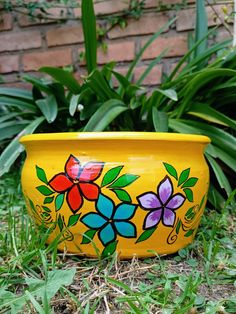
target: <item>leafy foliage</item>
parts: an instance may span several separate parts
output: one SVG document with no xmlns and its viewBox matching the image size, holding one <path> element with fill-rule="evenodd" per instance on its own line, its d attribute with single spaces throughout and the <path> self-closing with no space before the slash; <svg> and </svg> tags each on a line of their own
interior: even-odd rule
<svg viewBox="0 0 236 314">
<path fill-rule="evenodd" d="M 25 76 L 25 81 L 32 83 L 32 91 L 8 88 L 0 88 L 0 111 L 1 115 L 0 138 L 0 147 L 3 151 L 0 157 L 0 175 L 9 170 L 10 166 L 14 163 L 23 150 L 18 140 L 22 135 L 37 132 L 99 131 L 145 131 L 190 133 L 208 135 L 212 141 L 206 151 L 206 156 L 212 171 L 212 182 L 210 188 L 210 201 L 218 199 L 217 207 L 221 208 L 224 199 L 232 193 L 233 171 L 235 171 L 236 147 L 235 133 L 236 127 L 235 117 L 232 116 L 235 96 L 236 76 L 236 50 L 229 47 L 230 41 L 224 41 L 208 47 L 207 42 L 211 31 L 206 35 L 207 24 L 204 1 L 198 1 L 196 13 L 196 25 L 195 34 L 188 51 L 179 62 L 171 74 L 163 78 L 162 84 L 151 93 L 140 85 L 145 77 L 165 53 L 160 54 L 134 84 L 131 79 L 133 71 L 145 50 L 174 20 L 169 21 L 166 25 L 150 38 L 134 59 L 125 77 L 116 72 L 114 63 L 108 63 L 100 70 L 96 68 L 96 53 L 97 48 L 94 42 L 96 34 L 95 27 L 95 19 L 92 1 L 82 1 L 83 23 L 88 74 L 81 86 L 70 73 L 63 69 L 44 67 L 39 71 L 50 75 L 53 80 L 48 80 Z M 190 200 L 189 188 L 193 182 L 187 182 L 187 172 L 180 175 L 178 185 L 184 184 L 186 197 Z M 117 186 L 113 186 L 118 197 L 128 199 Z M 114 78 L 118 81 L 118 88 L 113 87 Z M 44 176 L 40 173 L 41 181 L 46 182 Z M 171 175 L 177 177 L 173 170 L 169 169 Z"/>
</svg>

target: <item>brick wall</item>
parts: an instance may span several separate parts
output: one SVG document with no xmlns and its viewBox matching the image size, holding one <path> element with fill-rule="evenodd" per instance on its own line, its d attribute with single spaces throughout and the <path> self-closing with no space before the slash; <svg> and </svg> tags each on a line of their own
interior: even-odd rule
<svg viewBox="0 0 236 314">
<path fill-rule="evenodd" d="M 26 73 L 38 75 L 37 71 L 40 66 L 65 66 L 72 65 L 77 76 L 85 73 L 84 64 L 80 59 L 80 55 L 83 50 L 83 36 L 80 18 L 81 12 L 79 8 L 71 9 L 71 16 L 76 19 L 60 24 L 56 21 L 56 16 L 60 16 L 62 9 L 50 8 L 50 14 L 55 20 L 33 20 L 26 15 L 16 12 L 8 13 L 0 10 L 0 72 L 5 85 L 12 86 L 28 85 L 21 82 L 21 76 Z M 133 19 L 127 19 L 127 28 L 121 29 L 118 25 L 108 33 L 106 39 L 107 49 L 106 53 L 99 47 L 98 56 L 98 64 L 101 65 L 112 60 L 117 62 L 117 70 L 122 73 L 126 72 L 129 64 L 149 37 L 165 24 L 171 18 L 177 16 L 176 22 L 163 33 L 145 52 L 141 61 L 134 71 L 134 80 L 138 79 L 151 61 L 166 48 L 169 48 L 160 64 L 156 65 L 144 82 L 145 85 L 155 85 L 160 83 L 163 73 L 168 73 L 181 56 L 186 53 L 188 33 L 194 28 L 195 17 L 194 1 L 189 0 L 187 6 L 177 11 L 176 6 L 182 0 L 161 0 L 166 10 L 158 11 L 157 0 L 146 0 L 144 13 L 139 20 Z M 223 7 L 227 6 L 231 10 L 231 1 L 219 1 L 213 6 L 207 7 L 210 26 L 221 25 L 215 38 L 220 40 L 230 36 L 224 25 L 224 18 Z M 118 13 L 127 8 L 127 2 L 120 0 L 100 0 L 95 3 L 98 24 L 107 23 L 104 17 Z M 216 11 L 220 15 L 220 19 L 216 17 Z"/>
</svg>

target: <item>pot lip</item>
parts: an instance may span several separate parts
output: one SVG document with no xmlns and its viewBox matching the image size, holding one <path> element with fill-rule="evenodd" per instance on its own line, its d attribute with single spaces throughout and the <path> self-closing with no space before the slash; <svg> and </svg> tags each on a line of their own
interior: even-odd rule
<svg viewBox="0 0 236 314">
<path fill-rule="evenodd" d="M 48 133 L 38 133 L 27 135 L 22 136 L 20 139 L 20 143 L 24 144 L 29 142 L 42 141 L 59 141 L 64 140 L 68 141 L 72 140 L 89 140 L 97 140 L 101 141 L 105 140 L 136 140 L 160 141 L 183 142 L 194 142 L 206 144 L 210 143 L 211 141 L 209 137 L 203 135 L 191 134 L 170 133 L 154 132 L 125 132 L 121 131 L 119 132 L 116 131 L 112 132 L 82 132 Z"/>
</svg>

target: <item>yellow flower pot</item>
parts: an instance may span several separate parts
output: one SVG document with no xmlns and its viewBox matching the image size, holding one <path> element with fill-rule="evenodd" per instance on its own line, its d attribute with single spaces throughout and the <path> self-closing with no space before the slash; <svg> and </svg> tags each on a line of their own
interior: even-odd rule
<svg viewBox="0 0 236 314">
<path fill-rule="evenodd" d="M 26 147 L 27 157 L 22 173 L 22 186 L 28 209 L 30 213 L 38 223 L 50 229 L 49 243 L 56 239 L 59 249 L 72 253 L 83 254 L 87 256 L 108 255 L 116 251 L 122 258 L 129 258 L 133 256 L 146 257 L 155 254 L 169 254 L 177 251 L 192 242 L 198 227 L 206 202 L 209 183 L 209 171 L 203 155 L 205 146 L 210 142 L 208 137 L 197 135 L 188 135 L 164 133 L 118 132 L 78 133 L 38 134 L 23 136 L 20 141 Z"/>
</svg>

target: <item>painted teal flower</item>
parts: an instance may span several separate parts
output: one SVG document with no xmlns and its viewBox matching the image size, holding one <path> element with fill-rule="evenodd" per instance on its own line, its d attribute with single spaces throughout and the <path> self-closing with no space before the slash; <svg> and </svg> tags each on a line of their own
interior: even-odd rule
<svg viewBox="0 0 236 314">
<path fill-rule="evenodd" d="M 134 216 L 137 205 L 126 203 L 120 203 L 119 205 L 115 206 L 114 202 L 109 198 L 102 194 L 100 194 L 98 199 L 96 203 L 96 207 L 97 213 L 89 213 L 83 216 L 81 220 L 86 226 L 92 229 L 98 230 L 98 236 L 103 245 L 105 246 L 109 243 L 114 241 L 118 235 L 122 237 L 129 238 L 136 238 L 136 227 L 132 222 L 128 221 Z"/>
</svg>

